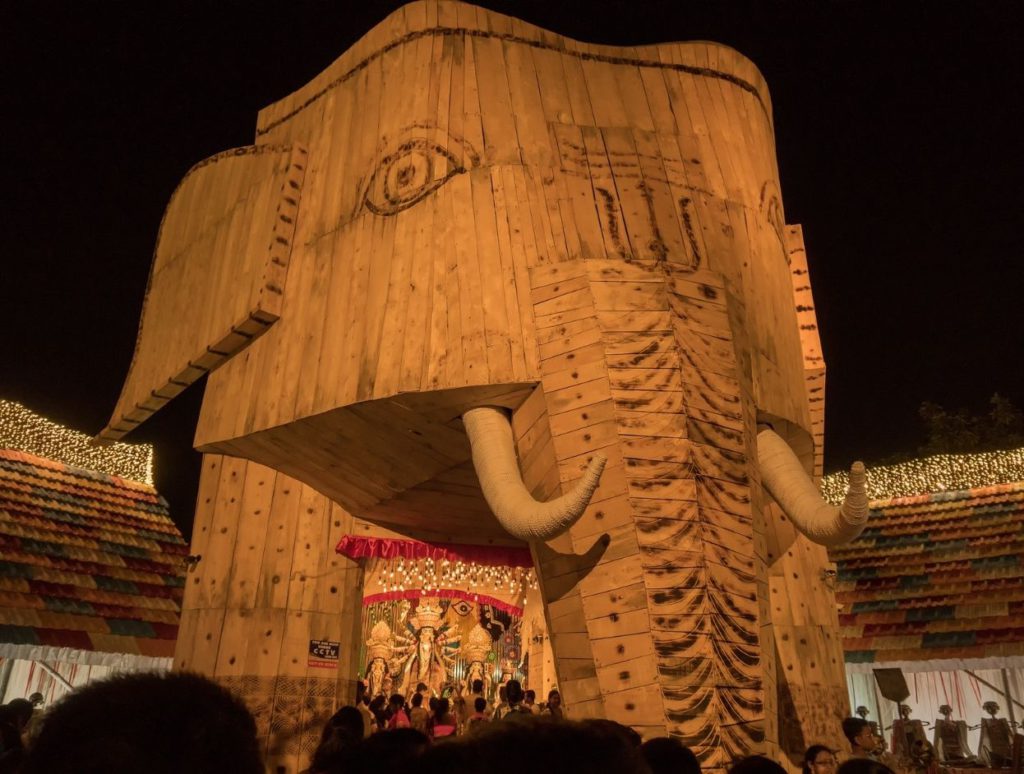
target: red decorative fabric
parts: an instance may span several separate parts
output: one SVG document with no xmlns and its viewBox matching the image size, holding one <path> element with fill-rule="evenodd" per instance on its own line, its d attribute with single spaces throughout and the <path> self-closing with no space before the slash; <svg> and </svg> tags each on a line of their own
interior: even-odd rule
<svg viewBox="0 0 1024 774">
<path fill-rule="evenodd" d="M 516 617 L 522 618 L 523 612 L 522 608 L 486 595 L 468 592 L 456 589 L 445 589 L 426 591 L 419 589 L 406 589 L 408 590 L 387 592 L 363 596 L 363 606 L 381 602 L 392 601 L 400 599 L 419 599 L 425 597 L 433 597 L 455 599 L 462 599 L 488 605 Z"/>
<path fill-rule="evenodd" d="M 350 558 L 374 558 L 393 559 L 398 558 L 443 560 L 469 562 L 488 566 L 533 567 L 533 562 L 529 549 L 525 547 L 487 546 L 447 543 L 443 544 L 431 544 L 413 540 L 380 538 L 345 535 L 336 547 L 337 552 Z"/>
</svg>

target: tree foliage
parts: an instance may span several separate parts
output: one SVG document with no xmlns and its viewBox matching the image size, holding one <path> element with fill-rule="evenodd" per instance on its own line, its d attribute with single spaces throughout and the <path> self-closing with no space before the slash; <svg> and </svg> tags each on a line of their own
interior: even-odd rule
<svg viewBox="0 0 1024 774">
<path fill-rule="evenodd" d="M 919 415 L 924 425 L 927 441 L 917 450 L 920 456 L 939 454 L 972 453 L 1010 449 L 1024 446 L 1024 414 L 1008 399 L 995 393 L 989 401 L 989 412 L 978 414 L 962 408 L 951 412 L 938 404 L 931 402 L 923 402 L 919 409 Z"/>
</svg>

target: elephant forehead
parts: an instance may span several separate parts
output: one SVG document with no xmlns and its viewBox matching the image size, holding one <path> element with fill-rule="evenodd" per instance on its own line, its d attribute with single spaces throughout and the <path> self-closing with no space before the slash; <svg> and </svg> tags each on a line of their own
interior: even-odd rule
<svg viewBox="0 0 1024 774">
<path fill-rule="evenodd" d="M 586 45 L 482 9 L 442 2 L 435 12 L 415 4 L 387 18 L 305 87 L 261 111 L 256 129 L 259 143 L 295 138 L 314 146 L 314 160 L 322 152 L 328 177 L 323 188 L 339 199 L 336 213 L 323 213 L 328 228 L 355 211 L 359 196 L 354 180 L 366 181 L 378 160 L 390 155 L 412 128 L 438 132 L 438 139 L 467 168 L 474 150 L 483 164 L 524 163 L 552 167 L 560 156 L 549 135 L 551 125 L 633 128 L 673 135 L 690 132 L 674 115 L 679 108 L 685 117 L 706 100 L 707 89 L 729 91 L 730 100 L 744 113 L 745 131 L 771 141 L 770 103 L 763 80 L 753 64 L 730 49 L 712 44 L 664 44 L 631 48 Z M 718 116 L 701 114 L 692 121 L 698 132 L 713 135 Z"/>
</svg>

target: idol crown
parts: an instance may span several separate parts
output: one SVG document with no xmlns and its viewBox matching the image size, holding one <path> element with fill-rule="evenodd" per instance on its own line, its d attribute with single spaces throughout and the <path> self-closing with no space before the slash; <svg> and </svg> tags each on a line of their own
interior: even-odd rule
<svg viewBox="0 0 1024 774">
<path fill-rule="evenodd" d="M 390 656 L 392 649 L 392 639 L 391 630 L 385 621 L 380 621 L 372 627 L 370 637 L 367 642 L 368 650 L 368 655 L 371 660 L 378 658 L 386 659 Z"/>
<path fill-rule="evenodd" d="M 477 661 L 482 662 L 486 660 L 487 655 L 491 649 L 492 640 L 489 634 L 478 624 L 473 627 L 468 636 L 468 643 L 464 646 L 463 650 L 466 660 L 470 663 Z"/>
<path fill-rule="evenodd" d="M 432 606 L 429 600 L 424 600 L 416 609 L 415 616 L 418 628 L 432 628 L 436 629 L 440 623 L 442 617 L 442 613 L 439 607 Z"/>
</svg>

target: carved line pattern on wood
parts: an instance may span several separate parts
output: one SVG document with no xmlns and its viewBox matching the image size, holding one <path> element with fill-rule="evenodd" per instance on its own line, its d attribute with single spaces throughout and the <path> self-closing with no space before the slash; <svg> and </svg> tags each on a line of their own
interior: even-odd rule
<svg viewBox="0 0 1024 774">
<path fill-rule="evenodd" d="M 282 184 L 278 216 L 279 220 L 274 227 L 274 240 L 269 246 L 269 264 L 263 278 L 263 292 L 281 297 L 283 293 L 283 269 L 287 267 L 291 247 L 298 196 L 304 177 L 306 150 L 299 145 L 268 144 L 238 147 L 213 155 L 193 165 L 174 189 L 165 208 L 158 229 L 143 301 L 143 314 L 140 318 L 129 372 L 135 367 L 140 353 L 141 343 L 157 260 L 167 217 L 177 196 L 188 179 L 198 170 L 230 158 L 276 154 L 290 154 Z M 170 377 L 166 383 L 153 390 L 147 399 L 122 412 L 115 425 L 113 421 L 96 436 L 108 442 L 119 440 L 202 376 L 212 371 L 225 360 L 243 349 L 278 319 L 278 314 L 261 305 L 249 311 L 247 318 L 232 326 L 225 338 L 206 347 L 206 353 L 195 360 L 190 360 L 187 369 L 176 376 L 188 375 L 185 379 Z M 232 342 L 225 352 L 217 346 Z M 172 394 L 162 394 L 166 390 Z"/>
<path fill-rule="evenodd" d="M 648 572 L 664 573 L 675 578 L 677 587 L 692 594 L 690 610 L 703 610 L 702 624 L 692 630 L 656 637 L 656 649 L 670 731 L 694 750 L 703 766 L 717 766 L 725 760 L 757 752 L 765 737 L 762 675 L 756 604 L 736 593 L 738 589 L 753 588 L 756 578 L 754 563 L 729 547 L 717 544 L 719 527 L 731 521 L 739 522 L 729 546 L 740 544 L 752 553 L 746 455 L 729 449 L 734 445 L 743 446 L 743 435 L 723 426 L 719 435 L 706 435 L 699 424 L 687 421 L 688 437 L 702 453 L 693 457 L 697 520 L 686 527 L 702 546 L 703 561 L 696 567 L 676 566 L 678 551 L 666 550 L 662 567 L 648 561 Z M 719 405 L 738 399 L 730 384 L 707 381 L 707 374 L 698 374 L 703 383 L 696 390 L 701 402 Z M 684 316 L 674 328 L 677 349 L 686 353 L 691 346 L 689 326 Z M 706 285 L 702 302 L 723 312 L 727 303 Z M 668 278 L 692 276 L 694 267 L 661 265 Z M 688 608 L 675 607 L 662 629 L 673 630 L 673 620 L 685 621 L 689 616 L 678 613 Z M 663 542 L 656 539 L 648 545 L 670 546 L 675 536 Z M 721 329 L 723 340 L 732 343 L 731 330 Z M 686 415 L 694 413 L 690 400 L 684 398 Z M 692 235 L 688 234 L 696 261 L 699 257 Z M 739 379 L 739 370 L 733 362 L 731 377 Z M 681 210 L 685 215 L 689 202 L 680 201 Z M 678 295 L 669 289 L 670 300 Z"/>
<path fill-rule="evenodd" d="M 552 44 L 511 34 L 501 34 L 488 31 L 438 26 L 408 33 L 375 51 L 283 116 L 257 129 L 257 138 L 264 135 L 291 119 L 318 101 L 329 92 L 362 71 L 372 62 L 394 49 L 425 37 L 461 35 L 472 37 L 499 39 L 504 42 L 524 45 L 576 57 L 581 60 L 667 70 L 723 80 L 753 95 L 766 115 L 768 110 L 764 100 L 756 86 L 738 76 L 707 67 L 673 63 L 666 63 L 654 60 L 612 56 L 587 52 L 571 51 Z"/>
<path fill-rule="evenodd" d="M 403 142 L 394 150 L 381 158 L 369 179 L 364 192 L 363 201 L 367 209 L 378 215 L 393 215 L 414 205 L 438 189 L 456 175 L 468 171 L 445 146 L 421 137 L 414 137 Z M 439 161 L 445 165 L 442 176 L 437 176 L 435 168 Z"/>
<path fill-rule="evenodd" d="M 835 739 L 841 732 L 841 724 L 846 714 L 844 710 L 849 699 L 844 686 L 795 685 L 781 679 L 779 686 L 779 702 L 778 706 L 779 742 L 784 753 L 797 765 L 803 753 L 809 745 L 820 739 Z"/>
<path fill-rule="evenodd" d="M 690 198 L 684 196 L 679 199 L 678 204 L 688 242 L 693 254 L 692 270 L 696 270 L 700 267 L 702 260 L 701 253 L 697 242 L 690 208 L 691 204 Z"/>
<path fill-rule="evenodd" d="M 158 228 L 151 260 L 151 265 L 143 300 L 143 310 L 151 292 L 153 277 L 153 267 L 155 266 L 167 216 L 175 199 L 183 186 L 192 174 L 205 167 L 219 162 L 225 159 L 253 155 L 260 155 L 272 153 L 287 153 L 292 149 L 291 145 L 268 144 L 247 146 L 231 149 L 214 155 L 200 161 L 192 166 L 179 182 L 170 196 L 166 205 Z M 133 354 L 133 364 L 138 353 L 144 320 L 141 316 Z M 147 413 L 155 413 L 156 409 L 152 409 Z M 205 373 L 211 369 L 200 369 Z"/>
<path fill-rule="evenodd" d="M 195 172 L 229 158 L 277 153 L 283 154 L 289 152 L 293 147 L 288 144 L 265 144 L 245 146 L 227 150 L 206 158 L 193 165 L 185 174 L 172 192 L 165 207 L 161 222 L 158 228 L 154 251 L 154 261 L 156 251 L 160 244 L 160 238 L 164 229 L 165 220 L 172 204 L 183 186 Z"/>
<path fill-rule="evenodd" d="M 266 745 L 270 756 L 291 755 L 310 756 L 318 746 L 323 726 L 333 713 L 337 705 L 338 681 L 333 679 L 306 677 L 266 677 L 246 675 L 234 677 L 213 677 L 214 680 L 242 699 L 255 718 L 258 737 L 262 746 Z"/>
</svg>

